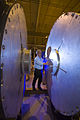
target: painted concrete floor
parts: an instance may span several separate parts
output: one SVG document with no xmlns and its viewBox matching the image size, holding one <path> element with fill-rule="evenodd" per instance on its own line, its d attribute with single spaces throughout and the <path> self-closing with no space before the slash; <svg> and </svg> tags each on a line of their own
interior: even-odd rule
<svg viewBox="0 0 80 120">
<path fill-rule="evenodd" d="M 48 95 L 43 93 L 44 94 L 38 94 L 38 90 L 37 87 L 38 79 L 35 86 L 35 87 L 37 90 L 37 94 L 27 94 L 27 91 L 31 90 L 33 93 L 34 91 L 32 91 L 32 82 L 33 80 L 34 74 L 33 72 L 30 76 L 29 74 L 29 80 L 27 75 L 26 77 L 26 91 L 27 89 L 26 93 L 27 95 L 28 96 L 24 97 L 22 107 L 22 120 L 53 120 L 52 115 L 51 109 L 49 103 L 49 96 Z M 42 89 L 47 90 L 47 89 L 46 85 L 41 84 Z"/>
<path fill-rule="evenodd" d="M 22 120 L 54 120 L 53 117 L 50 105 L 49 104 L 49 96 L 44 94 L 41 95 L 37 94 L 38 95 L 35 94 L 33 95 L 29 95 L 31 96 L 24 97 L 22 107 Z"/>
</svg>

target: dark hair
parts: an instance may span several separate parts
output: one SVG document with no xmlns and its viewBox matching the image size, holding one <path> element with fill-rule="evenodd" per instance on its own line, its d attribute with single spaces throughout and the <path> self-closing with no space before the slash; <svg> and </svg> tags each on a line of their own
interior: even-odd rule
<svg viewBox="0 0 80 120">
<path fill-rule="evenodd" d="M 51 52 L 51 46 L 49 46 L 47 50 L 50 49 Z"/>
</svg>

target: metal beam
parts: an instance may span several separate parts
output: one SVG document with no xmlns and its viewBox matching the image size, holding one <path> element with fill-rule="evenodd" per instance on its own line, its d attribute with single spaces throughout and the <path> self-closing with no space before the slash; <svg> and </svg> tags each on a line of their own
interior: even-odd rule
<svg viewBox="0 0 80 120">
<path fill-rule="evenodd" d="M 28 2 L 31 2 L 36 4 L 40 4 L 40 0 L 16 0 L 20 2 L 26 2 L 24 3 Z M 63 10 L 64 6 L 65 5 L 58 4 L 54 2 L 55 3 L 50 3 L 49 5 L 53 7 L 60 8 L 62 8 Z M 42 1 L 42 5 L 44 5 L 48 6 L 48 1 L 44 1 L 44 0 Z M 15 1 L 13 0 L 7 0 L 10 1 Z"/>
<path fill-rule="evenodd" d="M 38 45 L 32 44 L 27 44 L 28 46 L 35 47 L 45 47 L 45 45 L 41 45 L 37 44 Z"/>
<path fill-rule="evenodd" d="M 32 31 L 28 31 L 27 34 L 28 32 L 28 36 L 34 36 L 45 37 L 49 35 L 49 33 L 45 33 Z"/>
<path fill-rule="evenodd" d="M 41 5 L 42 0 L 40 0 L 39 7 L 38 8 L 38 12 L 36 25 L 36 33 L 38 29 L 39 19 L 40 15 Z"/>
<path fill-rule="evenodd" d="M 37 33 L 39 21 L 40 14 L 41 4 L 42 0 L 40 0 L 39 7 L 38 8 L 38 12 L 36 24 L 36 30 L 35 30 Z M 36 43 L 36 37 L 35 39 L 35 45 Z"/>
</svg>

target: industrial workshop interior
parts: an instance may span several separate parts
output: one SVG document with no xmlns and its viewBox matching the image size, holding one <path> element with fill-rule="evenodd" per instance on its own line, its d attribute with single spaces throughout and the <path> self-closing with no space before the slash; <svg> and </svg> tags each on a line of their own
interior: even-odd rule
<svg viewBox="0 0 80 120">
<path fill-rule="evenodd" d="M 80 63 L 80 6 L 80 0 L 0 0 L 0 120 L 80 120 Z"/>
</svg>

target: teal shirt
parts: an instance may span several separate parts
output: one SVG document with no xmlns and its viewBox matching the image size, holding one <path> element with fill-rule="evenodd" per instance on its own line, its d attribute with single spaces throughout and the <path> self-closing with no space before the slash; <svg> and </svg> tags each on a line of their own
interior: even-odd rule
<svg viewBox="0 0 80 120">
<path fill-rule="evenodd" d="M 34 68 L 39 69 L 39 70 L 43 69 L 43 59 L 38 56 L 34 59 Z"/>
</svg>

